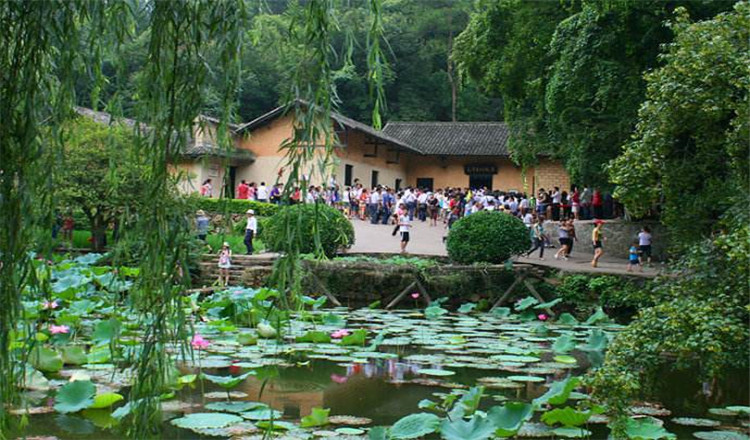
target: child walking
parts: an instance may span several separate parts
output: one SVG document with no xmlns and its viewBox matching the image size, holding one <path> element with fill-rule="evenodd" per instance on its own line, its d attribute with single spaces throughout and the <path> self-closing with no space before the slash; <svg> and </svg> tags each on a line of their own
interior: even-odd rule
<svg viewBox="0 0 750 440">
<path fill-rule="evenodd" d="M 639 252 L 638 242 L 636 239 L 631 245 L 629 249 L 629 262 L 627 268 L 627 272 L 632 272 L 635 267 L 638 267 L 641 273 L 643 269 L 641 264 Z"/>
<path fill-rule="evenodd" d="M 221 250 L 218 255 L 219 259 L 218 263 L 219 271 L 219 284 L 222 286 L 227 286 L 229 281 L 229 270 L 231 266 L 231 260 L 232 252 L 230 246 L 228 242 L 224 242 Z"/>
</svg>

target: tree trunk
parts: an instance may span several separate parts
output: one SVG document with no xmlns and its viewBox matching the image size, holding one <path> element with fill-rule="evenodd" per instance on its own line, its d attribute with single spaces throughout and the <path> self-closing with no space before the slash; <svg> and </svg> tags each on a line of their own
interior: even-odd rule
<svg viewBox="0 0 750 440">
<path fill-rule="evenodd" d="M 453 41 L 453 31 L 450 29 L 448 42 L 447 67 L 447 72 L 451 88 L 451 98 L 452 102 L 451 113 L 452 123 L 457 121 L 456 113 L 457 101 L 457 85 L 456 81 L 454 77 L 454 66 L 451 57 Z"/>
<path fill-rule="evenodd" d="M 92 247 L 93 250 L 99 252 L 103 250 L 106 246 L 106 234 L 107 224 L 101 215 L 97 214 L 91 219 Z"/>
</svg>

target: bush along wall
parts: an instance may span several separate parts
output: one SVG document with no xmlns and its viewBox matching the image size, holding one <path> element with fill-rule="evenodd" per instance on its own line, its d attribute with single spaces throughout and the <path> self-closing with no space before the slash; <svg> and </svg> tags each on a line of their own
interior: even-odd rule
<svg viewBox="0 0 750 440">
<path fill-rule="evenodd" d="M 253 200 L 235 199 L 218 199 L 203 197 L 196 200 L 196 210 L 201 209 L 209 213 L 224 214 L 222 213 L 237 214 L 245 214 L 248 209 L 253 209 L 256 216 L 272 216 L 279 210 L 279 206 L 274 204 L 259 202 Z"/>
</svg>

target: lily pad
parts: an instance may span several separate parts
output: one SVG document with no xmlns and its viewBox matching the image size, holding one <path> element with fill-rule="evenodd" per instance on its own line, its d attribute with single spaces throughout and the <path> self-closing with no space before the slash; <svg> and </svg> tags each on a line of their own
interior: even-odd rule
<svg viewBox="0 0 750 440">
<path fill-rule="evenodd" d="M 334 431 L 338 434 L 345 435 L 361 435 L 365 433 L 365 431 L 361 429 L 357 428 L 345 427 L 340 427 L 342 428 L 338 428 Z"/>
<path fill-rule="evenodd" d="M 557 437 L 572 438 L 583 438 L 591 436 L 591 432 L 585 429 L 574 427 L 563 427 L 552 430 L 552 434 Z"/>
<path fill-rule="evenodd" d="M 261 408 L 267 408 L 266 404 L 258 402 L 240 401 L 230 402 L 213 402 L 205 405 L 205 408 L 213 411 L 233 413 L 241 413 Z"/>
<path fill-rule="evenodd" d="M 546 380 L 542 377 L 534 376 L 515 375 L 506 377 L 510 380 L 517 382 L 543 382 Z"/>
<path fill-rule="evenodd" d="M 278 419 L 283 415 L 283 412 L 269 408 L 260 408 L 245 412 L 239 414 L 244 418 L 250 420 L 256 420 L 261 421 L 265 420 Z"/>
<path fill-rule="evenodd" d="M 702 431 L 698 432 L 694 432 L 693 436 L 701 440 L 749 440 L 750 437 L 744 434 L 734 431 Z"/>
<path fill-rule="evenodd" d="M 433 414 L 425 413 L 419 413 L 406 416 L 397 421 L 390 429 L 391 438 L 396 439 L 412 439 L 421 437 L 436 431 L 440 425 L 440 418 Z"/>
<path fill-rule="evenodd" d="M 565 364 L 570 364 L 570 365 L 578 363 L 575 357 L 567 355 L 558 355 L 553 358 L 553 360 L 557 362 Z"/>
<path fill-rule="evenodd" d="M 244 421 L 241 417 L 235 415 L 222 413 L 192 413 L 176 419 L 171 420 L 171 424 L 178 427 L 188 429 L 221 428 Z"/>
<path fill-rule="evenodd" d="M 57 372 L 61 370 L 63 366 L 63 361 L 59 353 L 51 349 L 44 347 L 36 347 L 31 352 L 29 356 L 29 362 L 38 370 L 45 372 Z"/>
<path fill-rule="evenodd" d="M 685 426 L 706 427 L 712 427 L 719 426 L 720 422 L 710 419 L 700 418 L 680 417 L 671 419 L 671 422 L 676 424 Z"/>
<path fill-rule="evenodd" d="M 660 420 L 649 417 L 635 419 L 630 417 L 626 423 L 626 433 L 629 439 L 636 440 L 676 439 L 675 435 L 669 432 L 660 424 Z"/>
<path fill-rule="evenodd" d="M 476 414 L 469 420 L 465 420 L 458 418 L 451 420 L 447 419 L 442 422 L 440 430 L 442 437 L 447 440 L 483 440 L 491 438 L 494 434 L 495 428 L 494 424 L 489 420 Z"/>
<path fill-rule="evenodd" d="M 360 417 L 347 415 L 338 415 L 334 416 L 329 416 L 328 420 L 330 424 L 339 425 L 364 426 L 372 423 L 372 419 L 364 417 Z"/>
<path fill-rule="evenodd" d="M 57 393 L 55 397 L 55 410 L 61 413 L 73 413 L 90 407 L 94 402 L 94 397 L 96 393 L 96 386 L 90 381 L 74 381 L 63 386 Z"/>
<path fill-rule="evenodd" d="M 124 400 L 124 397 L 120 394 L 112 392 L 97 394 L 94 399 L 94 402 L 88 407 L 91 409 L 101 409 L 108 408 L 120 401 Z"/>
<path fill-rule="evenodd" d="M 456 373 L 452 371 L 447 370 L 435 369 L 421 369 L 417 371 L 417 374 L 431 376 L 435 376 L 442 377 L 455 375 Z"/>
</svg>

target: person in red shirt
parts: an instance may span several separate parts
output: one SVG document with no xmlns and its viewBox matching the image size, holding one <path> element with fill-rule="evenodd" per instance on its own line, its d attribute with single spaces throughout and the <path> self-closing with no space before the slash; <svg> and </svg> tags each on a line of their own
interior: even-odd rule
<svg viewBox="0 0 750 440">
<path fill-rule="evenodd" d="M 592 200 L 592 206 L 594 210 L 594 217 L 597 219 L 601 219 L 603 214 L 602 210 L 603 206 L 602 196 L 598 188 L 595 188 L 593 193 Z"/>
<path fill-rule="evenodd" d="M 240 184 L 238 185 L 237 190 L 237 198 L 240 199 L 248 199 L 249 189 L 249 187 L 245 180 L 242 180 Z"/>
</svg>

